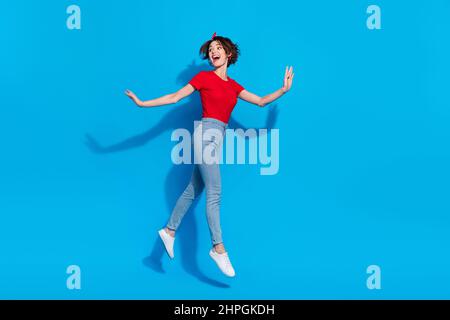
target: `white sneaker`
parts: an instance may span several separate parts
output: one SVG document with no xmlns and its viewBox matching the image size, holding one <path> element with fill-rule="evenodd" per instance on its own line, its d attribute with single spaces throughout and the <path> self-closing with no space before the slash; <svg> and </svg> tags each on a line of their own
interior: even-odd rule
<svg viewBox="0 0 450 320">
<path fill-rule="evenodd" d="M 222 254 L 217 253 L 214 249 L 211 249 L 209 253 L 211 257 L 216 263 L 219 268 L 226 276 L 230 277 L 234 277 L 235 275 L 235 271 L 229 259 L 228 254 L 227 252 L 226 252 Z"/>
<path fill-rule="evenodd" d="M 174 253 L 173 249 L 174 245 L 175 237 L 173 237 L 167 233 L 165 229 L 162 229 L 158 231 L 158 232 L 162 241 L 163 241 L 166 251 L 170 258 L 173 259 L 174 257 Z"/>
</svg>

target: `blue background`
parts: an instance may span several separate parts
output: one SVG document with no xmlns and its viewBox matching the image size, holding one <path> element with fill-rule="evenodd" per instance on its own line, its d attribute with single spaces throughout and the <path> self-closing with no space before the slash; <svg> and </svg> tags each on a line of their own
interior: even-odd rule
<svg viewBox="0 0 450 320">
<path fill-rule="evenodd" d="M 422 1 L 250 1 L 230 0 L 225 2 L 183 1 L 46 1 L 4 1 L 0 15 L 1 124 L 0 193 L 0 298 L 33 298 L 244 299 L 450 298 L 449 219 L 450 99 L 447 91 L 450 70 L 449 19 L 450 2 L 444 0 Z M 175 91 L 200 70 L 210 68 L 198 55 L 199 46 L 216 32 L 239 43 L 242 53 L 237 64 L 229 69 L 229 75 L 251 91 L 262 96 L 280 88 L 285 65 L 294 65 L 296 74 L 292 91 L 264 110 L 240 100 L 232 118 L 243 126 L 280 128 L 280 172 L 274 176 L 261 176 L 257 165 L 222 165 L 223 190 L 222 221 L 225 242 L 238 275 L 233 280 L 224 277 L 209 258 L 210 238 L 205 216 L 204 194 L 186 216 L 177 236 L 174 261 L 169 261 L 158 242 L 156 231 L 164 225 L 176 200 L 189 178 L 190 167 L 171 164 L 171 130 L 181 127 L 192 128 L 192 121 L 201 115 L 198 93 L 172 106 L 153 109 L 138 109 L 123 93 L 128 87 L 145 100 Z M 382 29 L 370 31 L 366 26 L 368 5 L 377 3 L 382 9 Z M 66 267 L 73 264 L 81 266 L 81 291 L 66 289 Z M 68 30 L 66 8 L 73 3 L 81 6 L 82 30 Z M 366 268 L 373 264 L 381 266 L 382 290 L 368 290 Z"/>
</svg>

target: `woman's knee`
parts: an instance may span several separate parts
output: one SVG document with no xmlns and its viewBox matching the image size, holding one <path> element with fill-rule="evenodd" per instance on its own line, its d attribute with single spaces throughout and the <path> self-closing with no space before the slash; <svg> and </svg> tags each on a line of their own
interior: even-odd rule
<svg viewBox="0 0 450 320">
<path fill-rule="evenodd" d="M 182 196 L 187 199 L 193 200 L 195 197 L 195 193 L 194 186 L 192 184 L 188 184 L 188 185 L 185 189 Z"/>
<path fill-rule="evenodd" d="M 218 184 L 207 185 L 207 192 L 206 190 L 207 197 L 220 197 L 221 195 L 221 186 L 222 185 Z"/>
<path fill-rule="evenodd" d="M 195 185 L 191 183 L 186 187 L 186 188 L 183 193 L 183 196 L 192 200 L 193 200 L 199 195 L 200 195 L 203 190 L 204 186 L 202 185 Z"/>
</svg>

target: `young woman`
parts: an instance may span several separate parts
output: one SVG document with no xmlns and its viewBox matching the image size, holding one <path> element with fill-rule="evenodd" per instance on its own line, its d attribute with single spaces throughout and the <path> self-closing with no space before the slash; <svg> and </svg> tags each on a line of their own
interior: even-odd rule
<svg viewBox="0 0 450 320">
<path fill-rule="evenodd" d="M 215 139 L 214 136 L 207 139 L 202 138 L 198 152 L 202 153 L 206 149 L 220 152 L 221 144 L 229 118 L 238 98 L 262 107 L 274 101 L 290 90 L 294 76 L 292 67 L 286 68 L 282 87 L 276 91 L 263 97 L 258 96 L 248 91 L 234 80 L 227 76 L 227 67 L 237 62 L 239 51 L 238 46 L 227 37 L 217 36 L 215 32 L 211 39 L 205 42 L 199 49 L 203 59 L 208 59 L 210 64 L 215 70 L 201 71 L 197 74 L 182 88 L 178 91 L 152 100 L 142 101 L 130 90 L 126 90 L 125 94 L 129 97 L 140 107 L 154 107 L 176 103 L 198 89 L 201 97 L 203 112 L 201 122 L 202 132 L 212 129 L 219 133 L 219 139 Z M 175 257 L 173 249 L 175 238 L 175 232 L 179 226 L 183 217 L 196 197 L 206 188 L 206 213 L 213 246 L 209 253 L 222 272 L 229 277 L 235 277 L 235 272 L 223 243 L 220 222 L 221 181 L 219 164 L 202 161 L 194 166 L 193 172 L 189 183 L 177 201 L 166 227 L 158 231 L 170 259 Z"/>
</svg>

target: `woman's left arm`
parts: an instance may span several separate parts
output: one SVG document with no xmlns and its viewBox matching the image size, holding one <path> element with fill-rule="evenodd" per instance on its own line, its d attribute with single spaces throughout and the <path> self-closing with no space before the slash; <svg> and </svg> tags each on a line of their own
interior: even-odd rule
<svg viewBox="0 0 450 320">
<path fill-rule="evenodd" d="M 253 104 L 263 107 L 268 104 L 274 101 L 290 90 L 294 76 L 292 65 L 290 68 L 286 67 L 283 84 L 282 88 L 281 88 L 274 92 L 270 94 L 263 97 L 260 97 L 244 89 L 240 93 L 238 97 L 241 99 Z"/>
</svg>

